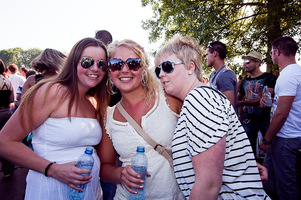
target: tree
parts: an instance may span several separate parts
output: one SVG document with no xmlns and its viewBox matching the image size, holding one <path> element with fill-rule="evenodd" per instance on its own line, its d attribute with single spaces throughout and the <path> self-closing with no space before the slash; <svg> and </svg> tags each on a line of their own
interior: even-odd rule
<svg viewBox="0 0 301 200">
<path fill-rule="evenodd" d="M 22 48 L 18 47 L 14 48 L 12 48 L 5 50 L 5 49 L 0 51 L 0 59 L 2 59 L 6 66 L 10 65 L 11 64 L 15 64 L 20 68 L 21 66 L 30 67 L 30 64 L 31 60 L 32 60 L 42 52 L 42 50 L 35 48 L 27 50 L 23 50 Z"/>
<path fill-rule="evenodd" d="M 145 20 L 142 25 L 145 30 L 150 29 L 149 41 L 154 42 L 164 35 L 167 40 L 177 33 L 191 36 L 198 39 L 201 45 L 205 46 L 211 41 L 219 40 L 227 44 L 229 50 L 228 59 L 232 68 L 234 65 L 234 58 L 238 56 L 240 57 L 252 50 L 256 50 L 265 55 L 265 60 L 267 63 L 267 71 L 277 71 L 278 69 L 272 63 L 269 53 L 271 49 L 271 42 L 282 35 L 288 35 L 293 37 L 301 45 L 301 0 L 255 0 L 251 1 L 243 0 L 212 0 L 214 1 L 201 0 L 141 0 L 143 6 L 151 5 L 155 16 L 150 19 Z"/>
</svg>

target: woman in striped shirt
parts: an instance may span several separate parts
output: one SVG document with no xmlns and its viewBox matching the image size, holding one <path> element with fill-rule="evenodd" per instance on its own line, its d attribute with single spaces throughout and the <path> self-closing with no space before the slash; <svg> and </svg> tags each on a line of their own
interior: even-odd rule
<svg viewBox="0 0 301 200">
<path fill-rule="evenodd" d="M 269 199 L 263 189 L 257 165 L 247 136 L 229 100 L 220 92 L 202 83 L 202 52 L 197 41 L 189 37 L 185 37 L 177 35 L 163 47 L 159 51 L 156 56 L 155 61 L 156 67 L 155 72 L 167 93 L 178 98 L 183 101 L 183 105 L 172 142 L 172 146 L 175 175 L 178 183 L 186 199 Z"/>
</svg>

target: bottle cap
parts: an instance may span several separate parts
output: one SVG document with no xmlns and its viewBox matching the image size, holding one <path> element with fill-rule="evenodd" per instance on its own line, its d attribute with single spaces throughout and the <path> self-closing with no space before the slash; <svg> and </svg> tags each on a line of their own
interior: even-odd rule
<svg viewBox="0 0 301 200">
<path fill-rule="evenodd" d="M 140 152 L 145 152 L 145 147 L 143 146 L 137 146 L 137 150 L 135 151 Z"/>
<path fill-rule="evenodd" d="M 93 155 L 92 154 L 93 152 L 93 148 L 91 147 L 87 147 L 85 150 L 85 154 Z"/>
</svg>

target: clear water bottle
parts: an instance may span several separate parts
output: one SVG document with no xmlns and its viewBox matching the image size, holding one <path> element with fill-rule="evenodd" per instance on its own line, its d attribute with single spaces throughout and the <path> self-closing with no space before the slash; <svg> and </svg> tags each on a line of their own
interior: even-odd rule
<svg viewBox="0 0 301 200">
<path fill-rule="evenodd" d="M 93 148 L 91 147 L 87 147 L 85 150 L 84 154 L 79 157 L 76 167 L 83 169 L 92 170 L 94 162 L 94 159 L 92 155 L 93 153 Z M 83 185 L 75 185 L 78 187 L 83 189 L 83 191 L 78 191 L 71 188 L 70 189 L 68 196 L 70 200 L 80 200 L 84 199 L 86 188 L 86 186 L 87 184 Z M 87 176 L 90 174 L 82 174 Z"/>
<path fill-rule="evenodd" d="M 272 105 L 272 100 L 271 93 L 269 91 L 267 86 L 264 86 L 263 93 L 263 97 L 265 98 L 266 104 L 267 107 L 271 107 Z"/>
<path fill-rule="evenodd" d="M 147 170 L 148 163 L 147 156 L 143 153 L 145 152 L 145 148 L 142 146 L 138 146 L 136 155 L 132 158 L 131 163 L 131 167 L 140 175 L 142 180 L 144 180 L 143 186 L 145 186 L 145 181 Z M 145 200 L 145 191 L 143 187 L 143 189 L 139 189 L 133 188 L 135 190 L 139 193 L 135 194 L 130 193 L 129 196 L 129 200 Z"/>
</svg>

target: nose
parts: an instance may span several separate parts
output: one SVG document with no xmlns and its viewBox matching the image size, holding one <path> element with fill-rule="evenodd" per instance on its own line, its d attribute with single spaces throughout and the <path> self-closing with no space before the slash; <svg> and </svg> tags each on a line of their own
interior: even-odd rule
<svg viewBox="0 0 301 200">
<path fill-rule="evenodd" d="M 89 69 L 93 71 L 97 71 L 99 69 L 97 65 L 97 61 L 96 63 L 95 60 L 93 64 Z"/>
<path fill-rule="evenodd" d="M 127 71 L 125 72 L 129 71 L 128 67 L 127 67 L 125 62 L 123 62 L 122 66 L 120 71 Z"/>
<path fill-rule="evenodd" d="M 159 78 L 162 78 L 160 77 L 165 76 L 165 72 L 161 69 L 159 74 Z"/>
</svg>

